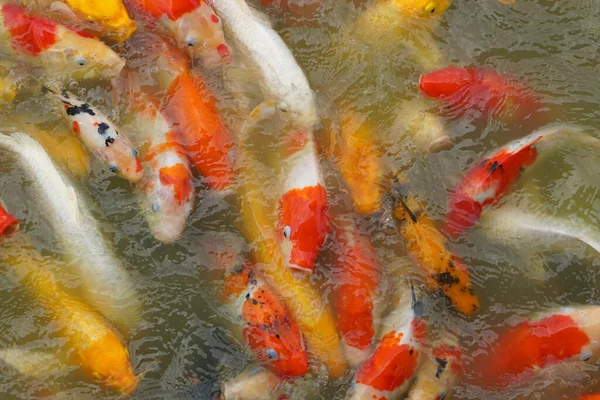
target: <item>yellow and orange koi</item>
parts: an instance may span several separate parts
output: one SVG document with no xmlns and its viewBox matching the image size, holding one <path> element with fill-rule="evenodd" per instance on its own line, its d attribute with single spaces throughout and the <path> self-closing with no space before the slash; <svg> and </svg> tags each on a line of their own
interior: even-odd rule
<svg viewBox="0 0 600 400">
<path fill-rule="evenodd" d="M 55 322 L 60 326 L 62 334 L 69 340 L 69 344 L 73 348 L 83 371 L 91 377 L 106 386 L 117 390 L 125 394 L 130 394 L 136 389 L 139 379 L 134 375 L 128 350 L 117 331 L 109 325 L 107 321 L 95 311 L 74 297 L 65 293 L 59 286 L 44 260 L 34 251 L 25 236 L 10 242 L 12 248 L 17 249 L 16 254 L 5 248 L 2 258 L 4 263 L 12 266 L 14 272 L 43 306 L 52 316 Z"/>
<path fill-rule="evenodd" d="M 77 29 L 88 31 L 98 36 L 104 36 L 122 42 L 128 39 L 136 29 L 136 23 L 130 17 L 122 1 L 120 0 L 21 0 L 21 3 L 25 5 L 29 10 L 45 15 L 51 15 L 53 19 Z"/>
<path fill-rule="evenodd" d="M 29 13 L 22 6 L 4 0 L 0 2 L 0 33 L 2 37 L 0 44 L 0 54 L 10 59 L 28 63 L 42 68 L 49 77 L 61 79 L 96 79 L 101 78 L 112 79 L 119 75 L 125 63 L 115 52 L 98 39 L 82 32 L 74 30 L 46 18 Z"/>
<path fill-rule="evenodd" d="M 430 289 L 435 290 L 440 289 L 450 300 L 453 305 L 463 314 L 470 315 L 478 311 L 479 305 L 479 300 L 473 289 L 469 273 L 465 265 L 446 248 L 446 239 L 429 218 L 424 214 L 422 205 L 412 196 L 407 199 L 406 204 L 400 197 L 394 211 L 394 215 L 398 222 L 400 232 L 405 239 L 408 253 L 425 274 Z"/>
</svg>

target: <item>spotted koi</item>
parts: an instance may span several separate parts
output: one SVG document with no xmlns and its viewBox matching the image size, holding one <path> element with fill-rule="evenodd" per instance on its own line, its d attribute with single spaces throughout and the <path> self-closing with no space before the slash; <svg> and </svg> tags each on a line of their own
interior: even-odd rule
<svg viewBox="0 0 600 400">
<path fill-rule="evenodd" d="M 312 132 L 302 130 L 293 132 L 286 140 L 284 159 L 284 179 L 283 188 L 284 192 L 279 201 L 279 220 L 278 224 L 282 250 L 288 266 L 294 268 L 309 272 L 313 272 L 315 261 L 329 229 L 329 217 L 326 192 L 320 171 Z"/>
<path fill-rule="evenodd" d="M 246 342 L 254 352 L 259 362 L 263 363 L 277 375 L 291 377 L 303 375 L 308 369 L 308 357 L 300 330 L 275 292 L 251 266 L 241 266 L 230 270 L 224 281 L 224 291 L 231 305 L 239 316 L 243 329 L 243 335 Z"/>
<path fill-rule="evenodd" d="M 138 182 L 142 177 L 142 167 L 137 150 L 132 147 L 127 140 L 110 121 L 107 117 L 95 109 L 89 104 L 79 99 L 72 94 L 65 91 L 58 93 L 46 88 L 47 93 L 60 101 L 63 106 L 63 112 L 66 118 L 71 121 L 73 131 L 87 148 L 113 172 L 133 183 Z"/>
<path fill-rule="evenodd" d="M 43 68 L 47 75 L 54 78 L 87 79 L 95 79 L 99 78 L 112 79 L 119 75 L 126 63 L 116 53 L 98 39 L 94 37 L 72 29 L 48 19 L 29 13 L 22 6 L 9 2 L 3 1 L 0 5 L 0 32 L 9 38 L 0 42 L 0 54 L 15 60 L 26 62 L 35 66 Z"/>
</svg>

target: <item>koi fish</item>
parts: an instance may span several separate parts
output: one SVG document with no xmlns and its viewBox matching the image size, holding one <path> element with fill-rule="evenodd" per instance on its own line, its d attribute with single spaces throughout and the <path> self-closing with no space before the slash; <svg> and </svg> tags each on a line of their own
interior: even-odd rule
<svg viewBox="0 0 600 400">
<path fill-rule="evenodd" d="M 118 390 L 124 394 L 131 394 L 136 388 L 140 378 L 134 376 L 129 353 L 120 336 L 98 313 L 77 299 L 65 293 L 59 286 L 53 274 L 45 267 L 31 250 L 22 249 L 11 263 L 16 274 L 46 310 L 50 312 L 55 322 L 59 324 L 62 333 L 69 341 L 77 356 L 83 371 L 92 378 L 106 386 Z"/>
<path fill-rule="evenodd" d="M 600 400 L 600 394 L 590 394 L 579 397 L 579 400 Z"/>
<path fill-rule="evenodd" d="M 205 0 L 164 0 L 160 1 L 150 0 L 127 0 L 128 7 L 136 14 L 151 18 L 159 23 L 171 33 L 182 48 L 188 49 L 194 58 L 199 57 L 203 60 L 204 65 L 210 67 L 224 62 L 228 62 L 231 52 L 225 41 L 221 19 L 217 16 L 209 3 Z"/>
<path fill-rule="evenodd" d="M 115 173 L 133 183 L 138 182 L 142 177 L 142 167 L 137 150 L 132 147 L 126 137 L 111 123 L 109 119 L 86 102 L 79 99 L 74 95 L 65 91 L 58 93 L 46 88 L 45 90 L 62 103 L 64 115 L 71 123 L 72 131 L 92 153 Z"/>
<path fill-rule="evenodd" d="M 474 384 L 491 391 L 499 391 L 519 382 L 524 382 L 534 377 L 537 371 L 557 364 L 584 361 L 596 362 L 600 353 L 600 306 L 578 306 L 564 308 L 535 315 L 523 322 L 517 324 L 500 333 L 487 351 L 478 353 L 466 367 L 468 380 Z"/>
<path fill-rule="evenodd" d="M 48 76 L 56 78 L 85 79 L 96 79 L 101 78 L 112 79 L 118 76 L 126 62 L 112 50 L 98 39 L 89 35 L 71 29 L 48 19 L 28 13 L 24 8 L 16 4 L 2 0 L 0 4 L 0 30 L 7 39 L 0 41 L 0 54 L 11 59 L 29 63 L 42 68 Z"/>
<path fill-rule="evenodd" d="M 507 76 L 499 74 L 492 70 L 483 68 L 479 69 L 455 67 L 449 67 L 428 73 L 421 76 L 419 82 L 420 91 L 427 96 L 441 101 L 462 115 L 469 110 L 474 109 L 485 115 L 492 116 L 510 117 L 514 120 L 523 120 L 529 115 L 540 107 L 539 100 L 532 90 L 514 81 Z"/>
<path fill-rule="evenodd" d="M 9 136 L 0 134 L 0 146 L 18 155 L 19 160 L 38 188 L 47 217 L 63 246 L 64 252 L 82 279 L 86 300 L 108 318 L 123 328 L 132 326 L 138 319 L 140 306 L 132 283 L 128 273 L 105 244 L 96 222 L 85 205 L 85 200 L 68 182 L 56 168 L 43 148 L 33 139 L 22 133 L 15 133 Z"/>
<path fill-rule="evenodd" d="M 130 17 L 126 9 L 121 0 L 65 0 L 61 1 L 55 0 L 21 0 L 21 3 L 25 5 L 28 9 L 41 14 L 47 15 L 51 14 L 54 19 L 59 21 L 64 24 L 95 33 L 99 36 L 106 36 L 114 39 L 120 42 L 127 40 L 136 29 L 136 24 Z"/>
<path fill-rule="evenodd" d="M 18 230 L 19 226 L 19 221 L 14 217 L 4 208 L 2 204 L 0 204 L 0 239 L 10 235 Z"/>
<path fill-rule="evenodd" d="M 479 309 L 479 300 L 472 286 L 468 270 L 461 260 L 450 252 L 445 245 L 446 239 L 429 218 L 422 212 L 423 208 L 414 197 L 408 197 L 406 204 L 400 197 L 394 212 L 394 216 L 398 222 L 400 232 L 406 241 L 407 251 L 410 256 L 425 273 L 430 290 L 441 290 L 450 300 L 453 305 L 462 313 L 466 315 L 471 315 Z"/>
<path fill-rule="evenodd" d="M 409 17 L 428 18 L 438 16 L 444 14 L 446 10 L 451 6 L 453 0 L 385 0 L 395 6 L 398 11 L 401 15 Z"/>
<path fill-rule="evenodd" d="M 284 400 L 283 394 L 281 393 L 282 379 L 269 370 L 260 368 L 255 370 L 244 371 L 234 378 L 234 379 L 223 384 L 221 390 L 220 400 L 271 400 L 275 398 L 279 400 Z"/>
<path fill-rule="evenodd" d="M 346 357 L 352 365 L 357 365 L 369 357 L 372 350 L 376 328 L 375 320 L 377 316 L 374 303 L 379 294 L 378 288 L 381 276 L 380 264 L 375 250 L 368 239 L 360 233 L 353 221 L 344 221 L 341 217 L 335 219 L 334 228 L 336 241 L 335 276 L 334 280 L 336 288 L 334 292 L 336 298 L 334 304 Z"/>
<path fill-rule="evenodd" d="M 383 175 L 381 161 L 381 150 L 375 143 L 375 138 L 369 123 L 360 120 L 357 114 L 348 112 L 341 116 L 341 133 L 342 137 L 339 154 L 339 167 L 343 178 L 349 190 L 355 209 L 358 213 L 365 214 L 374 213 L 380 209 L 384 190 L 382 183 Z"/>
<path fill-rule="evenodd" d="M 288 266 L 294 268 L 309 272 L 313 271 L 316 258 L 328 232 L 329 224 L 329 217 L 327 203 L 327 196 L 316 155 L 315 145 L 310 132 L 298 131 L 290 135 L 289 141 L 285 147 L 285 171 L 284 192 L 279 201 L 279 228 L 282 250 Z"/>
<path fill-rule="evenodd" d="M 228 32 L 232 37 L 245 57 L 248 65 L 255 67 L 259 74 L 259 81 L 266 100 L 275 103 L 281 110 L 286 110 L 299 127 L 312 129 L 318 120 L 314 95 L 306 77 L 304 73 L 286 44 L 271 26 L 266 16 L 253 9 L 243 0 L 211 0 L 212 4 L 222 19 Z"/>
<path fill-rule="evenodd" d="M 194 187 L 188 161 L 178 133 L 171 128 L 153 97 L 141 91 L 135 93 L 136 97 L 129 106 L 133 108 L 134 122 L 139 132 L 144 134 L 149 138 L 150 146 L 144 158 L 149 167 L 145 168 L 145 175 L 141 182 L 141 188 L 145 191 L 147 200 L 147 208 L 146 217 L 155 238 L 165 243 L 173 243 L 181 237 L 187 221 L 192 211 L 194 197 L 193 192 Z"/>
<path fill-rule="evenodd" d="M 394 310 L 385 320 L 383 324 L 385 328 L 384 334 L 371 356 L 360 366 L 354 381 L 355 385 L 354 390 L 350 398 L 354 400 L 388 400 L 400 398 L 406 394 L 412 383 L 422 358 L 422 345 L 426 331 L 419 308 L 419 304 L 409 289 L 403 292 L 399 302 Z"/>
<path fill-rule="evenodd" d="M 228 302 L 242 322 L 245 341 L 254 352 L 259 362 L 266 364 L 268 368 L 279 376 L 286 377 L 293 377 L 303 375 L 308 369 L 308 357 L 300 330 L 272 288 L 267 285 L 261 276 L 248 266 L 241 266 L 230 270 L 224 281 L 224 290 L 229 300 Z"/>
</svg>

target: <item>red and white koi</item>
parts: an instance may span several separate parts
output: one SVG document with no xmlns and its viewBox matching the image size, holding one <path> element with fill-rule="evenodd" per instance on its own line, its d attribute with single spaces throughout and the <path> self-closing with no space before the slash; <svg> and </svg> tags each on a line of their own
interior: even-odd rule
<svg viewBox="0 0 600 400">
<path fill-rule="evenodd" d="M 85 145 L 88 149 L 114 172 L 133 183 L 138 182 L 142 177 L 142 167 L 137 150 L 130 145 L 126 137 L 111 123 L 109 119 L 86 102 L 79 99 L 74 95 L 65 91 L 58 93 L 48 89 L 46 91 L 59 100 L 63 105 L 63 111 L 66 118 L 71 121 L 71 125 L 73 132 Z"/>
<path fill-rule="evenodd" d="M 474 384 L 491 391 L 500 391 L 514 384 L 524 382 L 534 377 L 537 371 L 557 364 L 581 361 L 588 361 L 595 364 L 600 355 L 600 306 L 578 306 L 564 308 L 539 314 L 519 323 L 500 334 L 487 351 L 478 352 L 471 362 L 465 366 L 467 380 Z"/>
<path fill-rule="evenodd" d="M 209 3 L 205 0 L 126 0 L 131 11 L 141 17 L 145 16 L 151 18 L 159 23 L 173 35 L 180 46 L 189 50 L 192 56 L 201 58 L 205 66 L 213 66 L 229 61 L 230 50 L 225 41 L 221 19 L 217 16 Z"/>
<path fill-rule="evenodd" d="M 125 65 L 125 61 L 112 50 L 97 38 L 74 30 L 46 18 L 29 13 L 21 6 L 11 2 L 4 0 L 0 2 L 0 34 L 2 38 L 0 42 L 0 54 L 11 59 L 29 63 L 44 69 L 46 75 L 54 78 L 89 79 L 105 78 L 110 79 L 117 77 Z"/>
<path fill-rule="evenodd" d="M 450 195 L 444 229 L 451 236 L 456 238 L 469 228 L 479 219 L 484 207 L 496 203 L 508 193 L 525 168 L 531 165 L 536 161 L 538 153 L 537 148 L 541 141 L 560 134 L 569 134 L 580 130 L 579 128 L 566 125 L 559 125 L 543 128 L 523 138 L 511 142 L 485 158 L 474 166 L 468 171 L 460 184 Z M 585 136 L 579 136 L 578 139 L 586 140 Z"/>
<path fill-rule="evenodd" d="M 327 234 L 329 229 L 329 217 L 327 201 L 327 195 L 320 171 L 314 143 L 311 131 L 299 130 L 291 134 L 284 146 L 285 152 L 283 193 L 279 202 L 279 231 L 283 253 L 288 266 L 310 272 L 314 271 L 314 263 Z"/>
<path fill-rule="evenodd" d="M 358 400 L 390 400 L 400 398 L 407 393 L 414 379 L 422 358 L 422 345 L 425 338 L 426 328 L 420 313 L 421 304 L 415 299 L 414 293 L 407 289 L 402 295 L 397 307 L 384 321 L 385 332 L 370 358 L 363 363 L 358 371 L 354 382 L 355 386 L 351 399 Z"/>
<path fill-rule="evenodd" d="M 378 257 L 368 238 L 361 234 L 349 215 L 350 221 L 339 218 L 335 218 L 333 225 L 336 240 L 335 277 L 335 298 L 334 305 L 338 318 L 338 322 L 346 357 L 351 364 L 358 365 L 371 355 L 375 337 L 377 312 L 375 302 L 379 295 L 378 291 L 381 275 L 381 269 Z"/>
<path fill-rule="evenodd" d="M 308 357 L 300 330 L 275 292 L 251 266 L 241 266 L 229 270 L 224 282 L 224 294 L 231 310 L 240 318 L 240 322 L 243 327 L 243 335 L 246 342 L 253 351 L 259 361 L 276 374 L 283 377 L 293 377 L 302 375 L 308 371 Z"/>
</svg>

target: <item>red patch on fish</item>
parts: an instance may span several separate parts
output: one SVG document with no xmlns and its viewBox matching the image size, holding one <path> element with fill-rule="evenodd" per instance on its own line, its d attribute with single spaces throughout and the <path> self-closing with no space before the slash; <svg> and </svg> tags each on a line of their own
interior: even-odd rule
<svg viewBox="0 0 600 400">
<path fill-rule="evenodd" d="M 311 131 L 302 130 L 298 130 L 291 133 L 288 138 L 288 142 L 285 148 L 285 154 L 288 156 L 292 155 L 304 149 L 307 144 L 309 143 L 310 139 L 309 135 L 311 135 Z"/>
<path fill-rule="evenodd" d="M 491 157 L 482 161 L 473 167 L 467 172 L 460 185 L 454 190 L 449 199 L 448 208 L 444 229 L 450 236 L 456 238 L 475 223 L 479 218 L 484 207 L 498 201 L 510 190 L 521 174 L 522 169 L 532 164 L 537 159 L 537 151 L 533 145 L 542 137 L 527 143 L 520 148 L 511 151 L 505 147 Z"/>
<path fill-rule="evenodd" d="M 412 334 L 416 342 L 423 346 L 425 345 L 427 337 L 427 326 L 422 318 L 414 317 L 411 322 L 411 326 Z"/>
<path fill-rule="evenodd" d="M 201 4 L 206 2 L 203 0 L 128 0 L 129 5 L 134 5 L 141 9 L 155 18 L 159 18 L 165 15 L 171 20 L 175 21 L 184 15 L 198 8 Z"/>
<path fill-rule="evenodd" d="M 234 182 L 234 163 L 233 159 L 234 145 L 232 134 L 221 119 L 217 111 L 214 97 L 200 78 L 191 76 L 187 74 L 181 74 L 171 85 L 168 90 L 165 114 L 169 120 L 180 133 L 186 149 L 195 167 L 204 177 L 206 182 L 213 190 L 224 190 Z"/>
<path fill-rule="evenodd" d="M 580 354 L 585 346 L 590 343 L 590 338 L 569 315 L 553 315 L 539 321 L 533 322 L 528 321 L 520 324 L 500 335 L 489 351 L 475 357 L 469 367 L 469 371 L 472 372 L 473 383 L 486 388 L 497 389 L 503 389 L 512 384 L 532 376 L 535 368 L 544 368 L 558 363 Z"/>
<path fill-rule="evenodd" d="M 314 263 L 327 234 L 329 227 L 329 221 L 326 190 L 321 184 L 300 189 L 291 189 L 281 197 L 279 204 L 280 209 L 279 230 L 282 234 L 289 225 L 291 237 L 287 238 L 292 242 L 291 256 L 288 263 L 298 268 L 312 272 L 314 268 Z"/>
<path fill-rule="evenodd" d="M 419 89 L 427 96 L 443 101 L 461 114 L 471 109 L 475 109 L 488 115 L 495 113 L 510 113 L 513 119 L 523 119 L 539 108 L 539 102 L 536 95 L 528 88 L 515 82 L 507 76 L 499 74 L 492 70 L 484 68 L 480 69 L 453 67 L 452 66 L 420 76 Z"/>
<path fill-rule="evenodd" d="M 159 170 L 159 176 L 160 180 L 163 185 L 172 185 L 176 199 L 180 206 L 184 201 L 188 201 L 192 192 L 191 177 L 187 168 L 181 164 L 176 164 L 170 167 L 164 167 Z"/>
<path fill-rule="evenodd" d="M 137 156 L 136 159 L 136 172 L 138 173 L 142 171 L 142 165 L 140 160 Z"/>
<path fill-rule="evenodd" d="M 217 52 L 221 58 L 222 59 L 228 59 L 230 55 L 230 51 L 228 45 L 223 43 L 219 45 L 218 45 L 216 51 L 217 49 Z"/>
<path fill-rule="evenodd" d="M 73 121 L 72 124 L 72 129 L 74 133 L 78 136 L 82 135 L 81 134 L 81 131 L 79 123 L 77 121 Z"/>
<path fill-rule="evenodd" d="M 277 374 L 281 376 L 301 376 L 308 370 L 308 356 L 304 347 L 300 331 L 296 324 L 288 314 L 285 308 L 274 292 L 268 286 L 260 286 L 247 296 L 242 307 L 242 318 L 248 324 L 243 333 L 247 342 L 256 354 L 259 361 L 268 363 L 269 367 Z"/>
<path fill-rule="evenodd" d="M 27 13 L 23 7 L 12 3 L 2 5 L 2 15 L 4 20 L 4 24 L 7 28 L 11 36 L 10 40 L 12 45 L 15 50 L 29 55 L 35 56 L 46 50 L 56 43 L 58 39 L 56 34 L 57 28 L 57 24 L 51 20 L 31 15 Z"/>
<path fill-rule="evenodd" d="M 214 14 L 212 14 L 211 17 L 212 22 L 215 23 L 219 23 L 220 19 Z"/>
<path fill-rule="evenodd" d="M 9 213 L 8 213 L 4 207 L 0 205 L 0 237 L 4 237 L 16 231 L 19 225 L 19 221 L 15 218 Z"/>
<path fill-rule="evenodd" d="M 417 367 L 420 354 L 418 350 L 407 344 L 400 344 L 402 335 L 392 331 L 383 337 L 374 352 L 368 360 L 363 363 L 358 372 L 356 382 L 365 385 L 370 386 L 379 391 L 393 391 L 401 386 L 414 376 Z"/>
</svg>

